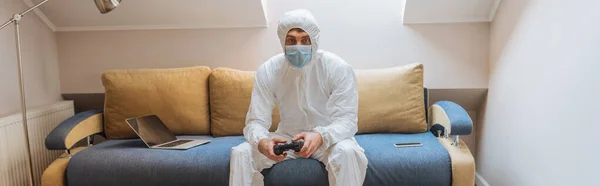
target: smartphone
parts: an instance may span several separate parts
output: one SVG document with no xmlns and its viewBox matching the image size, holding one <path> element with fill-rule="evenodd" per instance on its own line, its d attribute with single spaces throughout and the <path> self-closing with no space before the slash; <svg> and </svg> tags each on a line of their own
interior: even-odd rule
<svg viewBox="0 0 600 186">
<path fill-rule="evenodd" d="M 422 146 L 422 143 L 417 142 L 413 142 L 411 143 L 395 143 L 394 146 L 398 148 L 403 147 L 418 147 Z"/>
</svg>

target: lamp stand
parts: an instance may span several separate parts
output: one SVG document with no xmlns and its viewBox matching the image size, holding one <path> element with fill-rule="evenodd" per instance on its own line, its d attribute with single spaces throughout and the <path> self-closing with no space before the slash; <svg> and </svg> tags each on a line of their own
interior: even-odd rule
<svg viewBox="0 0 600 186">
<path fill-rule="evenodd" d="M 47 2 L 49 0 L 45 0 L 23 12 L 19 14 L 14 14 L 12 18 L 7 22 L 0 26 L 0 30 L 6 27 L 12 23 L 14 24 L 16 40 L 17 61 L 18 67 L 18 72 L 20 91 L 21 104 L 21 108 L 23 124 L 24 136 L 25 136 L 27 160 L 26 162 L 29 169 L 28 174 L 28 182 L 30 186 L 34 186 L 33 176 L 33 172 L 31 151 L 30 144 L 28 128 L 26 102 L 23 72 L 22 57 L 21 50 L 20 27 L 19 28 L 21 18 L 28 13 L 38 7 Z"/>
<path fill-rule="evenodd" d="M 6 27 L 11 24 L 14 24 L 16 40 L 17 59 L 18 67 L 19 84 L 20 88 L 21 108 L 24 134 L 26 143 L 27 152 L 27 165 L 29 169 L 29 185 L 32 186 L 34 185 L 33 176 L 33 172 L 31 151 L 29 138 L 27 118 L 27 110 L 26 105 L 23 72 L 22 60 L 21 47 L 20 30 L 19 25 L 21 20 L 23 16 L 47 2 L 50 0 L 43 0 L 25 11 L 19 14 L 14 14 L 12 18 L 8 21 L 0 26 L 0 31 Z M 94 0 L 95 3 L 100 13 L 104 14 L 109 12 L 116 8 L 121 2 L 121 0 Z"/>
</svg>

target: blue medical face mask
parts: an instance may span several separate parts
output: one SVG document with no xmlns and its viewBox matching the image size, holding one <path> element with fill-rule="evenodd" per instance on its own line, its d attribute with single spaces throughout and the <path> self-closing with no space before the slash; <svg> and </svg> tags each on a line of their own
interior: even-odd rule
<svg viewBox="0 0 600 186">
<path fill-rule="evenodd" d="M 312 57 L 312 49 L 311 45 L 293 45 L 289 46 L 285 46 L 285 55 L 289 62 L 293 65 L 299 68 L 301 68 L 307 64 L 310 61 Z"/>
</svg>

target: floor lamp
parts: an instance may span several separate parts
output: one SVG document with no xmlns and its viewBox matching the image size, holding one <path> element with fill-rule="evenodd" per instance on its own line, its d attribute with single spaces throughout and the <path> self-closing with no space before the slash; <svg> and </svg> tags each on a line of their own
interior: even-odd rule
<svg viewBox="0 0 600 186">
<path fill-rule="evenodd" d="M 50 0 L 44 0 L 39 3 L 19 14 L 14 14 L 12 18 L 8 21 L 0 26 L 0 31 L 6 27 L 11 24 L 14 24 L 15 31 L 17 55 L 18 71 L 20 91 L 21 105 L 22 119 L 27 151 L 27 165 L 29 169 L 29 185 L 33 186 L 33 172 L 31 152 L 29 141 L 28 127 L 27 120 L 27 112 L 24 87 L 22 63 L 21 51 L 21 47 L 20 30 L 19 25 L 22 17 Z M 114 9 L 120 4 L 121 0 L 94 0 L 97 7 L 102 14 L 108 13 Z"/>
</svg>

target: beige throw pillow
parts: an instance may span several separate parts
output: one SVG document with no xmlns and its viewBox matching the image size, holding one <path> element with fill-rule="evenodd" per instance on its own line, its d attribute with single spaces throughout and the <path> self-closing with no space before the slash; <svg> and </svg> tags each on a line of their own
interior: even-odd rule
<svg viewBox="0 0 600 186">
<path fill-rule="evenodd" d="M 425 113 L 423 75 L 423 65 L 415 63 L 391 68 L 377 69 L 355 70 L 359 92 L 359 109 L 358 124 L 359 128 L 358 133 L 416 133 L 425 132 L 427 127 Z"/>
<path fill-rule="evenodd" d="M 208 67 L 198 66 L 193 67 L 162 69 L 149 69 L 115 70 L 107 71 L 102 74 L 102 82 L 105 88 L 104 128 L 106 136 L 110 139 L 129 138 L 137 138 L 133 130 L 124 122 L 128 118 L 155 114 L 166 124 L 169 129 L 177 135 L 205 135 L 210 134 L 210 130 L 208 90 L 208 77 L 211 71 Z"/>
<path fill-rule="evenodd" d="M 254 80 L 255 72 L 251 71 L 243 71 L 227 68 L 215 68 L 212 72 L 209 78 L 210 96 L 211 128 L 211 133 L 216 136 L 242 135 L 245 124 L 245 119 L 249 108 Z M 280 120 L 279 111 L 275 108 L 272 115 L 272 123 L 270 131 L 275 131 Z"/>
</svg>

